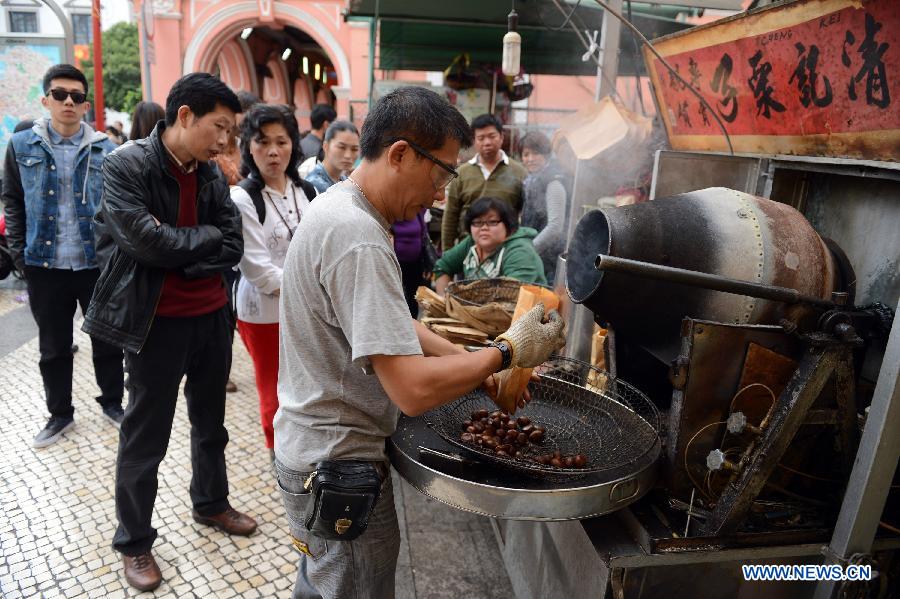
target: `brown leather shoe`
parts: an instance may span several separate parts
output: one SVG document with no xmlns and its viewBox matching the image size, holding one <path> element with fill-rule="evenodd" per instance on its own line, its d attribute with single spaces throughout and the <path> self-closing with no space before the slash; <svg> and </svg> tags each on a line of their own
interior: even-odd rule
<svg viewBox="0 0 900 599">
<path fill-rule="evenodd" d="M 194 520 L 199 523 L 217 528 L 230 535 L 249 536 L 256 530 L 257 524 L 255 520 L 249 516 L 230 507 L 221 513 L 213 516 L 202 516 L 195 509 L 192 513 Z"/>
<path fill-rule="evenodd" d="M 141 591 L 151 591 L 159 587 L 162 581 L 161 572 L 152 554 L 148 551 L 147 553 L 132 557 L 130 556 L 123 556 L 124 570 L 125 577 L 128 583 L 133 587 Z"/>
</svg>

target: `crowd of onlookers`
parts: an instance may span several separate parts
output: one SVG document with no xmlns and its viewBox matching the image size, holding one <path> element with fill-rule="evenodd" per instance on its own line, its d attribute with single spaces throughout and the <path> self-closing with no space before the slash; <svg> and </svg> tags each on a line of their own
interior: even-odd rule
<svg viewBox="0 0 900 599">
<path fill-rule="evenodd" d="M 407 137 L 396 135 L 366 148 L 354 123 L 339 119 L 331 105 L 316 105 L 310 113 L 311 130 L 302 136 L 292 108 L 264 103 L 248 92 L 234 92 L 212 75 L 192 72 L 171 88 L 165 108 L 147 100 L 136 105 L 127 136 L 118 121 L 101 134 L 86 122 L 88 84 L 82 72 L 69 65 L 55 65 L 45 74 L 43 104 L 51 116 L 22 124 L 8 145 L 2 193 L 10 255 L 27 284 L 31 309 L 39 329 L 40 367 L 50 419 L 32 441 L 36 448 L 50 446 L 75 424 L 72 400 L 72 319 L 78 304 L 85 315 L 84 330 L 90 334 L 101 413 L 121 430 L 116 475 L 117 528 L 112 546 L 124 555 L 126 579 L 135 587 L 149 590 L 159 584 L 160 574 L 150 551 L 157 534 L 150 522 L 156 491 L 157 469 L 166 451 L 180 382 L 187 375 L 185 394 L 192 426 L 192 497 L 194 519 L 233 534 L 252 534 L 256 521 L 230 507 L 224 460 L 224 399 L 235 328 L 253 360 L 265 444 L 275 462 L 274 420 L 279 407 L 279 364 L 285 263 L 296 231 L 318 196 L 339 184 L 365 194 L 356 179 L 347 179 L 362 160 L 374 161 L 385 147 L 401 146 L 431 161 L 439 175 L 426 194 L 445 197 L 438 251 L 429 234 L 430 211 L 424 205 L 387 223 L 409 312 L 416 316 L 415 290 L 431 281 L 441 295 L 451 280 L 508 277 L 536 284 L 552 284 L 556 261 L 563 249 L 571 192 L 569 178 L 553 159 L 549 140 L 541 133 L 529 133 L 520 142 L 521 163 L 507 155 L 502 123 L 489 113 L 473 119 L 470 130 L 457 131 L 456 147 L 471 136 L 476 153 L 461 164 L 439 159 Z M 124 410 L 124 360 L 130 401 Z"/>
<path fill-rule="evenodd" d="M 448 186 L 442 213 L 439 238 L 433 243 L 429 225 L 434 217 L 430 211 L 424 210 L 413 219 L 395 223 L 392 227 L 395 249 L 401 267 L 404 291 L 413 316 L 417 311 L 415 292 L 419 286 L 432 283 L 440 294 L 454 278 L 473 279 L 493 277 L 507 277 L 531 283 L 554 285 L 557 258 L 563 253 L 571 200 L 571 178 L 554 159 L 550 140 L 542 132 L 528 132 L 519 141 L 517 147 L 521 162 L 510 157 L 504 149 L 505 137 L 503 125 L 497 117 L 484 113 L 471 121 L 476 154 L 458 167 L 460 177 Z M 334 107 L 318 103 L 310 113 L 311 129 L 299 137 L 296 162 L 284 167 L 314 187 L 313 196 L 346 179 L 359 159 L 359 132 L 352 122 L 338 119 Z M 237 95 L 243 110 L 230 134 L 226 151 L 214 159 L 230 185 L 235 186 L 251 173 L 252 160 L 242 152 L 260 132 L 240 130 L 240 124 L 249 109 L 261 101 L 248 91 L 238 91 Z M 157 122 L 165 117 L 163 108 L 156 103 L 141 101 L 134 111 L 130 135 L 121 139 L 141 139 L 148 136 Z M 291 108 L 283 107 L 289 120 L 294 116 Z"/>
</svg>

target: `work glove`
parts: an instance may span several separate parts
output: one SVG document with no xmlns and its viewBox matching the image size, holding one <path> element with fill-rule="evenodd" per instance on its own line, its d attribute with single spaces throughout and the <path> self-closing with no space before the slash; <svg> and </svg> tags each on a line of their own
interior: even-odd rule
<svg viewBox="0 0 900 599">
<path fill-rule="evenodd" d="M 565 323 L 557 311 L 553 310 L 548 314 L 546 323 L 543 322 L 545 306 L 541 303 L 534 307 L 513 323 L 508 330 L 497 337 L 496 341 L 506 341 L 511 348 L 512 356 L 510 367 L 527 368 L 534 368 L 547 360 L 551 354 L 561 348 L 565 343 Z"/>
</svg>

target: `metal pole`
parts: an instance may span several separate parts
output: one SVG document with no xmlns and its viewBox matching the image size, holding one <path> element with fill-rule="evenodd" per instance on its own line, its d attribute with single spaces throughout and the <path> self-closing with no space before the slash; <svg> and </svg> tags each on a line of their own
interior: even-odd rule
<svg viewBox="0 0 900 599">
<path fill-rule="evenodd" d="M 368 101 L 368 110 L 371 110 L 373 101 L 372 99 L 375 79 L 375 60 L 376 40 L 380 6 L 380 0 L 376 0 L 374 16 L 371 20 L 370 25 L 369 62 L 369 78 Z"/>
<path fill-rule="evenodd" d="M 895 322 L 890 334 L 863 434 L 830 545 L 825 550 L 827 564 L 836 564 L 847 561 L 853 554 L 870 553 L 900 455 L 900 437 L 897 433 L 900 428 L 900 325 Z M 816 588 L 815 599 L 829 599 L 835 596 L 840 587 L 836 581 L 821 581 Z"/>
<path fill-rule="evenodd" d="M 141 30 L 143 54 L 145 94 L 144 99 L 151 102 L 153 98 L 152 92 L 151 79 L 151 65 L 149 59 L 147 28 L 148 11 L 144 10 L 144 5 L 142 4 Z M 152 2 L 152 0 L 142 0 L 145 2 Z M 151 10 L 151 18 L 153 18 Z"/>
<path fill-rule="evenodd" d="M 105 110 L 102 75 L 102 47 L 101 14 L 100 0 L 92 0 L 92 20 L 94 49 L 93 53 L 94 65 L 94 98 L 95 126 L 96 130 L 101 132 L 105 130 Z"/>
<path fill-rule="evenodd" d="M 601 65 L 598 69 L 597 82 L 595 89 L 595 101 L 604 97 L 616 93 L 615 86 L 618 74 L 618 55 L 620 44 L 621 22 L 604 9 L 600 42 L 601 54 Z M 609 0 L 610 7 L 621 14 L 623 4 L 623 0 Z"/>
<path fill-rule="evenodd" d="M 596 259 L 595 265 L 598 270 L 633 275 L 729 293 L 794 304 L 805 303 L 828 308 L 836 307 L 833 302 L 802 294 L 794 289 L 754 283 L 696 271 L 660 265 L 652 263 L 599 254 Z"/>
</svg>

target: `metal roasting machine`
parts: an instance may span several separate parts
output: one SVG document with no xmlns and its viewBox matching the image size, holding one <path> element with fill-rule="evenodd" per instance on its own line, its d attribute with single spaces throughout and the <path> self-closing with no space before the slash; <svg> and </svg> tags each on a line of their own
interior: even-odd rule
<svg viewBox="0 0 900 599">
<path fill-rule="evenodd" d="M 576 572 L 597 570 L 589 561 L 574 569 L 567 563 L 597 551 L 610 564 L 617 533 L 638 540 L 643 561 L 658 553 L 675 564 L 679 557 L 720 550 L 758 551 L 750 548 L 805 547 L 829 542 L 865 422 L 857 407 L 857 381 L 863 353 L 872 340 L 886 338 L 892 324 L 893 310 L 880 304 L 856 307 L 856 273 L 839 245 L 818 235 L 804 215 L 788 205 L 727 188 L 709 188 L 629 206 L 591 210 L 578 220 L 571 238 L 564 268 L 568 302 L 587 307 L 596 322 L 609 330 L 604 344 L 605 372 L 579 359 L 559 357 L 540 367 L 541 383 L 532 386 L 533 401 L 520 413 L 547 427 L 547 446 L 535 450 L 586 454 L 589 464 L 583 469 L 543 469 L 524 452 L 519 459 L 502 457 L 460 441 L 466 418 L 479 409 L 496 409 L 479 390 L 419 418 L 403 418 L 387 446 L 392 463 L 404 479 L 424 494 L 453 507 L 491 517 L 510 575 L 530 580 L 516 594 L 534 594 L 544 583 L 578 591 L 594 586 Z M 608 573 L 597 588 L 626 586 Z M 553 577 L 535 565 L 543 559 L 557 564 Z M 589 539 L 590 545 L 580 547 L 573 537 Z M 591 345 L 581 338 L 570 347 Z M 530 546 L 534 564 L 521 547 Z M 759 555 L 779 555 L 776 548 Z"/>
<path fill-rule="evenodd" d="M 694 515 L 694 528 L 686 524 L 687 535 L 716 536 L 749 531 L 829 529 L 840 503 L 840 492 L 851 470 L 859 438 L 855 384 L 855 354 L 873 337 L 888 332 L 892 313 L 885 307 L 854 308 L 856 276 L 840 247 L 819 237 L 804 216 L 790 206 L 726 188 L 711 188 L 630 206 L 590 212 L 579 221 L 569 248 L 567 286 L 572 300 L 589 308 L 598 322 L 614 330 L 615 345 L 606 349 L 619 377 L 658 390 L 666 385 L 647 381 L 664 370 L 646 363 L 655 361 L 663 367 L 672 391 L 666 427 L 662 486 L 669 501 Z"/>
</svg>

